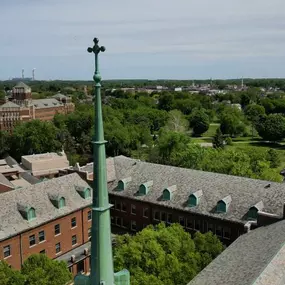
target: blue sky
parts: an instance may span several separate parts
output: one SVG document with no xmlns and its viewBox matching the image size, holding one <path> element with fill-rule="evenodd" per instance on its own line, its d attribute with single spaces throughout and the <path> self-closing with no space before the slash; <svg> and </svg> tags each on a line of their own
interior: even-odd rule
<svg viewBox="0 0 285 285">
<path fill-rule="evenodd" d="M 285 0 L 160 0 L 100 0 L 0 0 L 0 79 L 21 76 L 21 69 L 25 67 L 25 76 L 31 76 L 31 70 L 36 67 L 36 78 L 41 79 L 92 79 L 93 67 L 92 56 L 85 51 L 91 45 L 94 36 L 99 37 L 101 44 L 106 46 L 106 52 L 100 56 L 101 72 L 104 79 L 127 78 L 144 78 L 153 79 L 166 78 L 181 79 L 259 77 L 285 77 Z"/>
</svg>

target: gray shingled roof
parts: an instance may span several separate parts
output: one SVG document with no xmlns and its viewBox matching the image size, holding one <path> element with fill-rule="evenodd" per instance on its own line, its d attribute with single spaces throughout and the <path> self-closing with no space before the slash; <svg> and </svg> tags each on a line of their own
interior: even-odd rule
<svg viewBox="0 0 285 285">
<path fill-rule="evenodd" d="M 36 99 L 32 100 L 32 105 L 34 105 L 36 109 L 47 108 L 49 108 L 56 107 L 64 105 L 56 99 L 54 98 L 49 98 L 47 99 Z"/>
<path fill-rule="evenodd" d="M 263 211 L 281 216 L 283 215 L 283 204 L 285 200 L 285 184 L 247 178 L 207 172 L 149 163 L 133 159 L 122 156 L 114 157 L 115 168 L 117 180 L 109 184 L 109 192 L 119 196 L 127 196 L 137 200 L 141 200 L 187 211 L 216 217 L 237 222 L 245 223 L 247 218 L 247 213 L 250 207 L 263 200 L 264 206 Z M 228 196 L 229 194 L 232 200 L 227 213 L 216 213 L 215 208 L 218 201 Z M 201 198 L 198 206 L 190 208 L 186 206 L 190 194 L 202 190 L 203 194 Z M 162 192 L 166 188 L 173 185 L 177 185 L 177 190 L 173 194 L 173 198 L 169 201 L 161 201 Z M 140 185 L 153 179 L 153 185 L 147 196 L 140 196 L 136 195 Z M 125 191 L 116 192 L 117 181 L 132 176 L 132 180 Z M 270 183 L 271 187 L 265 187 Z"/>
<path fill-rule="evenodd" d="M 0 109 L 7 108 L 20 108 L 20 106 L 13 102 L 9 101 L 0 106 Z"/>
<path fill-rule="evenodd" d="M 14 187 L 14 186 L 1 172 L 0 174 L 0 184 L 6 186 L 10 187 L 12 190 Z"/>
<path fill-rule="evenodd" d="M 284 284 L 285 276 L 284 266 L 285 254 L 284 246 L 285 238 L 285 220 L 281 221 L 266 227 L 262 227 L 241 236 L 233 243 L 220 255 L 213 261 L 192 280 L 188 285 L 218 285 L 222 284 L 231 285 L 247 285 L 256 284 L 279 285 Z"/>
<path fill-rule="evenodd" d="M 30 89 L 30 87 L 24 83 L 23 82 L 19 82 L 13 87 L 16 88 L 24 88 L 26 91 L 26 89 Z"/>
<path fill-rule="evenodd" d="M 68 175 L 53 179 L 30 186 L 7 192 L 1 194 L 0 205 L 0 241 L 5 239 L 18 233 L 40 225 L 44 223 L 70 213 L 76 210 L 90 205 L 92 202 L 92 198 L 83 199 L 75 189 L 74 185 L 89 187 L 89 186 L 76 172 Z M 23 218 L 18 209 L 18 205 L 34 207 L 36 212 L 36 220 L 28 221 Z M 59 195 L 65 197 L 66 205 L 64 208 L 60 209 L 55 208 L 49 199 L 49 195 Z"/>
</svg>

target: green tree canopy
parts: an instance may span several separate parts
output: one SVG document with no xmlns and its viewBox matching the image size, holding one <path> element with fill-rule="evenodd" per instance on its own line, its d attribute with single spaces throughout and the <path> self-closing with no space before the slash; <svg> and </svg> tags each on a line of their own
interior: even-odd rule
<svg viewBox="0 0 285 285">
<path fill-rule="evenodd" d="M 189 125 L 187 120 L 181 111 L 177 110 L 173 110 L 168 113 L 168 120 L 167 120 L 165 128 L 169 131 L 184 133 L 188 128 L 188 124 Z"/>
<path fill-rule="evenodd" d="M 197 232 L 193 240 L 190 234 L 186 232 L 179 224 L 173 224 L 167 227 L 162 223 L 155 227 L 149 226 L 134 236 L 125 235 L 116 237 L 116 245 L 114 249 L 114 258 L 115 272 L 127 267 L 131 274 L 131 284 L 139 285 L 144 284 L 153 284 L 158 285 L 167 284 L 171 285 L 186 284 L 210 262 L 215 257 L 222 252 L 223 246 L 217 237 L 212 234 L 211 232 L 203 235 Z"/>
<path fill-rule="evenodd" d="M 39 285 L 37 284 L 46 285 L 63 285 L 72 280 L 72 274 L 69 272 L 65 262 L 61 261 L 59 262 L 55 260 L 50 259 L 44 254 L 36 254 L 31 256 L 24 261 L 21 272 L 25 277 L 27 285 Z"/>
<path fill-rule="evenodd" d="M 15 159 L 19 160 L 22 155 L 42 153 L 49 152 L 53 152 L 60 151 L 62 146 L 57 139 L 57 130 L 55 126 L 51 122 L 47 122 L 38 120 L 33 120 L 28 122 L 19 124 L 15 128 L 11 137 L 10 153 Z"/>
<path fill-rule="evenodd" d="M 202 134 L 208 130 L 210 124 L 209 117 L 206 113 L 206 110 L 202 108 L 203 109 L 199 109 L 193 110 L 193 111 L 190 117 L 190 125 L 193 129 L 193 134 L 196 136 L 198 136 Z"/>
<path fill-rule="evenodd" d="M 6 262 L 1 260 L 0 263 L 0 284 L 3 285 L 25 285 L 25 278 L 19 271 L 11 269 L 10 267 Z"/>
<path fill-rule="evenodd" d="M 282 115 L 276 114 L 271 114 L 269 115 L 264 117 L 260 119 L 256 126 L 258 133 L 264 140 L 273 141 L 278 141 L 282 140 L 285 136 L 285 119 Z"/>
<path fill-rule="evenodd" d="M 224 146 L 224 142 L 223 135 L 220 128 L 219 127 L 216 131 L 215 135 L 214 135 L 212 143 L 214 148 L 223 148 Z"/>
</svg>

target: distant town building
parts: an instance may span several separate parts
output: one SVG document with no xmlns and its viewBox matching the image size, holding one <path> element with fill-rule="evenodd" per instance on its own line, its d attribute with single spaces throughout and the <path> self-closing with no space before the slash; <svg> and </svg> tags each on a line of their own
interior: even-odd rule
<svg viewBox="0 0 285 285">
<path fill-rule="evenodd" d="M 35 119 L 46 121 L 51 121 L 56 114 L 66 114 L 74 111 L 74 105 L 71 101 L 71 98 L 66 96 L 62 94 L 56 94 L 53 98 L 43 99 L 32 99 L 32 95 L 31 88 L 24 83 L 20 82 L 13 88 L 12 93 L 7 99 L 4 104 L 0 105 L 0 130 L 3 130 L 11 132 L 15 126 L 19 121 L 22 122 L 29 121 Z"/>
</svg>

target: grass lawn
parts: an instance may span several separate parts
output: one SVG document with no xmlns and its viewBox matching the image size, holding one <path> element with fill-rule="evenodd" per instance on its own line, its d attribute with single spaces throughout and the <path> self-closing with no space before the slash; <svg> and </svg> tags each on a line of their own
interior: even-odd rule
<svg viewBox="0 0 285 285">
<path fill-rule="evenodd" d="M 202 137 L 213 137 L 215 134 L 217 129 L 219 128 L 220 124 L 216 124 L 216 123 L 214 124 L 210 124 L 208 131 L 202 134 Z"/>
</svg>

